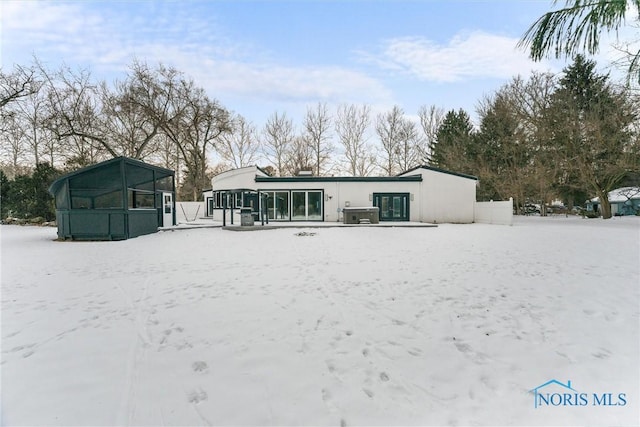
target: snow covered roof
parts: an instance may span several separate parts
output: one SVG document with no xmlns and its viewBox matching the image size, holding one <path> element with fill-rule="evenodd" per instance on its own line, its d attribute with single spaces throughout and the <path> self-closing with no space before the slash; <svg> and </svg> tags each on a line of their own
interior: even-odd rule
<svg viewBox="0 0 640 427">
<path fill-rule="evenodd" d="M 608 195 L 609 202 L 624 202 L 628 200 L 640 199 L 640 187 L 623 187 L 610 191 Z M 599 202 L 599 196 L 594 198 L 590 199 L 591 202 Z"/>
</svg>

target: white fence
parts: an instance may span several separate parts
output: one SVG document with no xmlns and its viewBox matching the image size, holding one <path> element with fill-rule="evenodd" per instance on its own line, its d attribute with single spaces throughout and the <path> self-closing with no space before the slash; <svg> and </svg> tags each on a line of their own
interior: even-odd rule
<svg viewBox="0 0 640 427">
<path fill-rule="evenodd" d="M 204 209 L 205 207 L 204 202 L 175 202 L 176 216 L 176 220 L 177 224 L 181 224 L 193 222 L 204 217 L 206 213 Z"/>
<path fill-rule="evenodd" d="M 496 224 L 501 225 L 513 225 L 513 199 L 511 198 L 507 201 L 500 201 L 478 202 L 475 203 L 474 221 L 477 223 Z"/>
</svg>

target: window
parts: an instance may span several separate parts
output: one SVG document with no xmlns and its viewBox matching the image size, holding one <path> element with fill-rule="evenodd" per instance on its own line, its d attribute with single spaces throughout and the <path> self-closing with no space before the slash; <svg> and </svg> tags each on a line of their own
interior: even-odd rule
<svg viewBox="0 0 640 427">
<path fill-rule="evenodd" d="M 81 194 L 77 194 L 77 192 L 71 191 L 71 209 L 92 209 L 92 198 Z"/>
<path fill-rule="evenodd" d="M 173 191 L 173 176 L 167 176 L 160 178 L 156 179 L 156 190 Z"/>
<path fill-rule="evenodd" d="M 127 188 L 134 188 L 138 190 L 154 191 L 154 174 L 152 170 L 135 165 L 127 163 L 125 165 L 125 169 L 127 184 Z"/>
<path fill-rule="evenodd" d="M 68 182 L 71 201 L 71 209 L 123 209 L 122 188 L 122 182 L 119 164 L 112 164 L 101 168 L 90 170 L 70 178 Z"/>
<path fill-rule="evenodd" d="M 58 191 L 56 195 L 56 199 L 55 201 L 57 210 L 58 209 L 69 209 L 69 201 L 67 197 L 68 187 L 66 180 L 64 183 Z"/>
<path fill-rule="evenodd" d="M 212 199 L 212 208 L 221 209 L 225 206 L 223 204 L 224 192 L 219 191 L 215 191 L 217 192 L 213 192 Z"/>
<path fill-rule="evenodd" d="M 214 204 L 214 200 L 216 200 L 212 197 L 206 199 L 207 212 L 207 216 L 211 216 L 213 214 Z"/>
<path fill-rule="evenodd" d="M 146 191 L 137 190 L 129 189 L 128 194 L 128 203 L 129 209 L 155 209 L 155 198 L 154 193 Z"/>
<path fill-rule="evenodd" d="M 122 209 L 123 200 L 122 199 L 122 190 L 118 190 L 112 192 L 100 195 L 95 197 L 94 202 L 94 209 L 110 209 L 117 208 Z"/>
<path fill-rule="evenodd" d="M 86 189 L 71 189 L 71 209 L 122 209 L 123 205 L 122 195 L 122 191 L 118 189 L 116 190 Z"/>
</svg>

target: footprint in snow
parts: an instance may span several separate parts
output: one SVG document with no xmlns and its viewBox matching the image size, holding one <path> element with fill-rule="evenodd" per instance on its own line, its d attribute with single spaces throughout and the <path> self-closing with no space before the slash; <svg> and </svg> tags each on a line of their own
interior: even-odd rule
<svg viewBox="0 0 640 427">
<path fill-rule="evenodd" d="M 413 356 L 417 356 L 415 357 L 422 355 L 422 350 L 414 347 L 406 351 Z"/>
<path fill-rule="evenodd" d="M 199 402 L 207 400 L 208 397 L 206 392 L 201 389 L 200 389 L 192 391 L 188 395 L 188 402 L 191 403 L 198 404 Z"/>
<path fill-rule="evenodd" d="M 208 369 L 208 366 L 206 362 L 202 361 L 197 361 L 192 363 L 192 370 L 195 372 L 202 372 Z"/>
<path fill-rule="evenodd" d="M 458 350 L 459 351 L 465 353 L 471 352 L 472 350 L 471 346 L 467 344 L 456 342 L 455 345 Z"/>
</svg>

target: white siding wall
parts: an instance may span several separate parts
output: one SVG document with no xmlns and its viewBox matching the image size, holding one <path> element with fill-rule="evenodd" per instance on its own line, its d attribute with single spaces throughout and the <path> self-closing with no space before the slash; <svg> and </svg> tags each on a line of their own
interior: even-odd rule
<svg viewBox="0 0 640 427">
<path fill-rule="evenodd" d="M 369 207 L 373 206 L 373 202 L 372 197 L 373 193 L 409 193 L 414 194 L 414 200 L 418 200 L 417 194 L 420 190 L 420 182 L 399 182 L 342 182 L 326 183 L 325 198 L 331 195 L 331 199 L 325 202 L 325 221 L 342 221 L 342 213 L 337 211 L 345 207 L 348 201 L 350 207 Z M 411 221 L 420 221 L 420 211 L 418 203 L 411 201 L 409 211 Z"/>
<path fill-rule="evenodd" d="M 343 181 L 321 182 L 313 180 L 305 181 L 301 177 L 299 181 L 289 182 L 255 182 L 255 175 L 265 176 L 256 167 L 248 167 L 220 174 L 212 180 L 213 190 L 224 190 L 245 188 L 264 191 L 291 190 L 320 190 L 324 192 L 323 203 L 324 221 L 343 221 L 341 210 L 348 201 L 350 207 L 373 207 L 372 193 L 410 193 L 409 221 L 440 223 L 474 223 L 474 214 L 476 191 L 476 180 L 455 175 L 426 169 L 416 169 L 405 175 L 422 175 L 423 181 L 383 181 L 361 182 Z M 222 210 L 216 208 L 213 219 L 222 222 Z M 234 223 L 240 220 L 239 215 L 234 215 Z M 226 219 L 230 221 L 228 210 Z"/>
<path fill-rule="evenodd" d="M 250 166 L 225 172 L 216 176 L 212 180 L 212 188 L 217 190 L 221 189 L 228 190 L 244 188 L 254 189 L 256 185 L 255 180 L 256 175 L 265 176 L 254 166 Z"/>
<path fill-rule="evenodd" d="M 492 224 L 509 225 L 513 225 L 513 200 L 511 199 L 507 201 L 476 202 L 475 209 L 475 222 L 480 223 Z"/>
<path fill-rule="evenodd" d="M 422 222 L 439 223 L 472 223 L 474 219 L 474 206 L 476 198 L 476 180 L 462 177 L 456 175 L 433 171 L 426 169 L 419 169 L 415 172 L 421 173 L 423 178 L 420 201 Z"/>
</svg>

